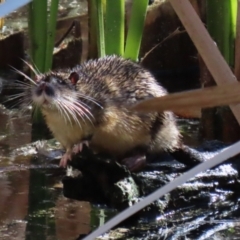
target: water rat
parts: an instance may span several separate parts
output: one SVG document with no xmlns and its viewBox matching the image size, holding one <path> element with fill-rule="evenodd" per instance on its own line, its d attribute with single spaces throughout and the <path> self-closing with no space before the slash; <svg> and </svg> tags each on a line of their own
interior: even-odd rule
<svg viewBox="0 0 240 240">
<path fill-rule="evenodd" d="M 173 112 L 151 113 L 140 113 L 131 111 L 128 107 L 139 101 L 164 95 L 168 92 L 160 85 L 159 85 L 151 73 L 136 63 L 117 56 L 107 56 L 94 60 L 90 60 L 70 70 L 60 70 L 57 72 L 50 72 L 46 74 L 38 74 L 31 88 L 28 88 L 26 95 L 30 96 L 34 105 L 40 107 L 49 128 L 52 132 L 54 136 L 62 145 L 67 150 L 60 162 L 60 166 L 66 166 L 69 159 L 70 161 L 73 152 L 81 151 L 82 144 L 89 143 L 90 148 L 98 152 L 107 153 L 126 164 L 130 170 L 134 171 L 140 168 L 145 161 L 147 154 L 153 154 L 161 152 L 169 152 L 177 158 L 191 166 L 197 164 L 200 160 L 193 156 L 186 146 L 182 145 L 181 135 L 176 124 L 175 118 Z"/>
</svg>

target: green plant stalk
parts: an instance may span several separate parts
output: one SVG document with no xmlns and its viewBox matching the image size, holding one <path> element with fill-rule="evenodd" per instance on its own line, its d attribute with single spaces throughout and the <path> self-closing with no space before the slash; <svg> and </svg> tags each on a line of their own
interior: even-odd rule
<svg viewBox="0 0 240 240">
<path fill-rule="evenodd" d="M 45 59 L 45 63 L 44 72 L 49 71 L 52 67 L 53 53 L 55 38 L 56 28 L 57 18 L 58 6 L 59 0 L 51 0 L 50 11 L 49 17 L 48 20 L 47 33 Z"/>
<path fill-rule="evenodd" d="M 124 52 L 124 29 L 125 17 L 124 19 L 125 14 L 124 9 L 125 11 L 125 0 L 106 0 L 106 4 L 105 25 L 105 45 L 106 55 L 110 55 L 114 54 L 118 55 L 123 56 Z"/>
<path fill-rule="evenodd" d="M 222 1 L 216 0 L 207 0 L 207 27 L 210 34 L 216 43 L 222 54 L 229 65 L 234 66 L 234 45 L 236 34 L 236 18 L 237 4 L 237 0 L 226 0 Z"/>
<path fill-rule="evenodd" d="M 101 57 L 105 56 L 105 43 L 104 26 L 104 4 L 105 0 L 95 0 L 96 7 L 97 13 L 97 35 L 98 43 L 97 41 L 98 47 L 98 53 L 99 57 Z"/>
<path fill-rule="evenodd" d="M 97 58 L 98 53 L 97 46 L 97 30 L 96 11 L 95 0 L 88 0 L 88 8 L 89 24 L 88 22 L 89 30 L 89 49 L 88 58 L 93 59 L 93 58 Z"/>
<path fill-rule="evenodd" d="M 43 73 L 45 69 L 45 60 L 46 44 L 46 40 L 47 18 L 47 0 L 33 0 L 29 5 L 29 13 L 28 22 L 29 26 L 30 48 L 30 53 L 31 59 L 33 63 L 38 70 Z M 33 119 L 33 126 L 41 126 L 45 123 L 44 122 L 41 112 L 37 108 L 33 113 L 32 117 Z M 32 135 L 33 137 L 34 133 L 38 127 L 33 127 L 32 130 L 33 134 Z"/>
<path fill-rule="evenodd" d="M 36 65 L 40 72 L 44 72 L 45 64 L 46 39 L 47 25 L 47 0 L 33 0 L 31 4 L 30 5 L 29 20 L 29 24 L 31 47 L 30 54 L 31 52 L 31 57 L 35 65 Z"/>
<path fill-rule="evenodd" d="M 133 0 L 133 2 L 130 20 L 128 32 L 126 42 L 124 57 L 132 59 L 133 61 L 137 61 L 139 53 L 144 26 L 145 18 L 148 4 L 148 0 Z"/>
<path fill-rule="evenodd" d="M 230 17 L 229 0 L 220 1 L 218 0 L 207 0 L 207 27 L 210 34 L 213 39 L 216 43 L 219 49 L 227 62 L 229 63 L 229 43 L 230 21 Z"/>
<path fill-rule="evenodd" d="M 32 59 L 33 61 L 33 53 L 34 55 L 33 48 L 34 43 L 33 45 L 34 33 L 34 19 L 33 14 L 34 16 L 33 9 L 33 2 L 30 2 L 28 5 L 28 33 L 30 41 L 30 46 L 29 50 L 30 56 Z"/>
<path fill-rule="evenodd" d="M 235 42 L 236 38 L 237 24 L 237 14 L 238 4 L 238 0 L 230 0 L 230 27 L 231 25 L 230 34 L 230 45 L 233 50 L 234 51 L 230 51 L 230 66 L 235 66 Z"/>
</svg>

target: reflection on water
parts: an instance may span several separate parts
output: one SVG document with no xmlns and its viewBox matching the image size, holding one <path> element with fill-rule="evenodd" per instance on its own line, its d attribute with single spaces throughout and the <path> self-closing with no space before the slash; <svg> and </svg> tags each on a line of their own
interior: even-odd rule
<svg viewBox="0 0 240 240">
<path fill-rule="evenodd" d="M 34 156 L 25 156 L 17 154 L 13 150 L 26 144 L 31 142 L 31 132 L 30 115 L 26 115 L 21 117 L 4 109 L 0 109 L 0 205 L 0 239 L 7 240 L 20 240 L 24 239 L 31 240 L 45 240 L 68 240 L 75 239 L 81 234 L 87 234 L 92 228 L 96 228 L 110 217 L 109 210 L 101 209 L 97 206 L 92 207 L 89 202 L 74 201 L 63 197 L 61 189 L 59 186 L 65 170 L 60 169 L 57 165 L 39 162 Z"/>
</svg>

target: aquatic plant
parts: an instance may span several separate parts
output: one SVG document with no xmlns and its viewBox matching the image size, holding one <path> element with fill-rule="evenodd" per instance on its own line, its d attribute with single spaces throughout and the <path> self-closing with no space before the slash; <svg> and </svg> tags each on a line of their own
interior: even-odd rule
<svg viewBox="0 0 240 240">
<path fill-rule="evenodd" d="M 31 46 L 30 49 L 30 54 L 33 62 L 36 66 L 39 71 L 43 73 L 51 69 L 52 63 L 53 52 L 55 36 L 57 16 L 58 4 L 59 0 L 51 0 L 49 8 L 50 10 L 48 14 L 48 0 L 33 0 L 29 5 L 29 16 L 28 20 L 29 26 L 29 34 Z"/>
<path fill-rule="evenodd" d="M 142 36 L 144 28 L 144 23 L 148 4 L 148 0 L 133 0 L 133 2 L 127 36 L 125 42 L 125 6 L 124 8 L 125 2 L 124 0 L 90 0 L 89 8 L 90 22 L 90 58 L 94 55 L 91 48 L 94 43 L 94 35 L 96 36 L 98 49 L 98 56 L 102 57 L 106 54 L 108 55 L 115 54 L 137 61 L 139 53 Z M 97 14 L 97 18 L 95 17 Z"/>
<path fill-rule="evenodd" d="M 228 64 L 233 67 L 234 65 L 234 58 L 236 31 L 237 8 L 237 4 L 238 4 L 237 0 L 227 0 L 223 1 L 215 0 L 207 0 L 206 13 L 207 19 L 207 27 L 208 31 L 216 43 L 218 47 Z"/>
<path fill-rule="evenodd" d="M 99 57 L 101 57 L 105 56 L 105 47 L 106 49 L 105 42 L 104 25 L 104 12 L 105 0 L 95 0 L 95 7 L 97 14 L 96 23 L 97 35 L 98 53 Z"/>
<path fill-rule="evenodd" d="M 49 14 L 48 11 L 48 0 L 33 0 L 29 5 L 29 13 L 28 22 L 29 26 L 30 48 L 30 55 L 33 62 L 37 70 L 42 73 L 46 72 L 50 70 L 52 66 L 53 53 L 56 27 L 58 6 L 59 0 L 52 0 L 49 4 Z M 33 113 L 33 125 L 37 124 L 38 125 L 44 126 L 44 121 L 39 109 L 35 109 Z M 38 128 L 33 127 L 33 130 L 37 131 Z"/>
<path fill-rule="evenodd" d="M 48 20 L 47 29 L 47 33 L 45 57 L 45 69 L 43 70 L 47 71 L 51 69 L 52 67 L 53 53 L 55 37 L 56 30 L 57 14 L 58 10 L 58 6 L 59 0 L 52 0 L 51 2 Z"/>
<path fill-rule="evenodd" d="M 124 56 L 125 58 L 129 58 L 135 61 L 138 59 L 141 41 L 144 28 L 144 23 L 148 4 L 148 0 L 144 0 L 138 1 L 140 0 L 134 0 L 133 2 L 132 9 L 129 26 L 126 43 L 125 51 Z"/>
<path fill-rule="evenodd" d="M 110 0 L 106 0 L 106 4 L 105 25 L 105 33 L 106 55 L 115 54 L 122 56 L 124 53 L 124 42 L 125 12 L 124 14 L 125 6 L 125 1 L 123 0 L 116 0 L 114 1 Z"/>
</svg>

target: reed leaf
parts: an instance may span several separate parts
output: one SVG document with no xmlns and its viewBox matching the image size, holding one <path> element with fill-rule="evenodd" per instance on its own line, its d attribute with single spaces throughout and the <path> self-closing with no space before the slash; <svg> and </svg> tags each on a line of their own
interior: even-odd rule
<svg viewBox="0 0 240 240">
<path fill-rule="evenodd" d="M 216 0 L 207 0 L 207 27 L 210 34 L 216 43 L 218 47 L 228 64 L 232 66 L 234 65 L 234 46 L 236 34 L 236 27 L 237 5 L 237 0 L 226 0 L 222 1 Z"/>
<path fill-rule="evenodd" d="M 97 58 L 98 54 L 97 45 L 97 28 L 96 11 L 96 4 L 95 6 L 96 0 L 88 0 L 88 11 L 89 21 L 88 25 L 89 29 L 89 43 L 88 56 L 90 59 L 93 58 Z"/>
<path fill-rule="evenodd" d="M 50 12 L 48 20 L 47 31 L 46 50 L 45 60 L 45 64 L 44 71 L 49 71 L 52 67 L 53 53 L 55 37 L 56 30 L 57 14 L 58 10 L 58 6 L 59 0 L 52 0 L 51 3 L 50 8 Z"/>
<path fill-rule="evenodd" d="M 125 1 L 123 0 L 106 0 L 105 31 L 105 46 L 106 54 L 109 55 L 115 54 L 118 55 L 123 56 L 124 52 L 124 26 L 125 18 L 124 20 L 125 10 Z"/>
<path fill-rule="evenodd" d="M 29 32 L 31 44 L 31 49 L 30 51 L 32 59 L 34 63 L 41 72 L 44 72 L 45 68 L 45 62 L 46 44 L 47 22 L 47 0 L 33 0 L 29 5 Z"/>
<path fill-rule="evenodd" d="M 105 0 L 95 0 L 95 4 L 97 13 L 97 35 L 98 43 L 97 41 L 98 49 L 98 53 L 99 57 L 101 57 L 105 56 L 105 42 L 104 25 L 104 14 Z"/>
<path fill-rule="evenodd" d="M 234 66 L 235 64 L 235 42 L 236 38 L 237 24 L 237 14 L 238 4 L 238 0 L 230 0 L 230 44 L 232 50 L 230 52 L 230 66 Z"/>
<path fill-rule="evenodd" d="M 133 2 L 130 20 L 128 32 L 126 42 L 124 57 L 132 59 L 132 60 L 137 62 L 139 53 L 142 36 L 144 28 L 144 23 L 148 4 L 148 0 L 133 0 Z"/>
</svg>

